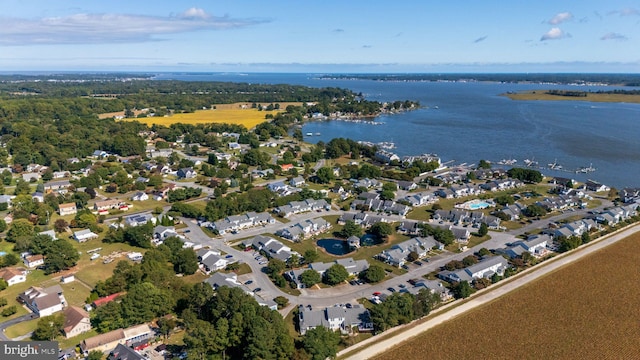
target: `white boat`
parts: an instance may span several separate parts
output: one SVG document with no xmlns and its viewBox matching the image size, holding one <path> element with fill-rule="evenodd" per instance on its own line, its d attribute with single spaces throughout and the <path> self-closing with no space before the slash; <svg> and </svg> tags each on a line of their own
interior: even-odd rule
<svg viewBox="0 0 640 360">
<path fill-rule="evenodd" d="M 309 132 L 305 134 L 307 135 L 305 136 L 313 136 L 313 133 Z"/>
<path fill-rule="evenodd" d="M 95 260 L 99 258 L 100 258 L 101 255 L 98 253 L 94 253 L 90 258 L 90 260 Z"/>
</svg>

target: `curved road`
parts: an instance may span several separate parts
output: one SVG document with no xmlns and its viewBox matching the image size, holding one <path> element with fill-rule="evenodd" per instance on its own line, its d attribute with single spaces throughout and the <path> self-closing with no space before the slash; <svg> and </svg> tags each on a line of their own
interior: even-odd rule
<svg viewBox="0 0 640 360">
<path fill-rule="evenodd" d="M 13 339 L 9 339 L 5 334 L 5 329 L 13 325 L 21 322 L 30 320 L 34 318 L 33 314 L 27 314 L 22 316 L 0 323 L 0 341 L 10 341 Z"/>
</svg>

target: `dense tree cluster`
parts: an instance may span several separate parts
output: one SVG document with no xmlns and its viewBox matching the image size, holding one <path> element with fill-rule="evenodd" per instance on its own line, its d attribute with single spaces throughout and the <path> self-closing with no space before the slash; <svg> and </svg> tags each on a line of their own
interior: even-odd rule
<svg viewBox="0 0 640 360">
<path fill-rule="evenodd" d="M 427 315 L 436 307 L 440 304 L 441 300 L 440 296 L 436 293 L 423 289 L 415 296 L 409 293 L 394 293 L 390 296 L 386 298 L 384 302 L 377 304 L 370 310 L 371 318 L 376 332 L 381 332 L 398 325 L 405 324 Z"/>
<path fill-rule="evenodd" d="M 531 183 L 538 183 L 542 181 L 543 177 L 540 171 L 532 169 L 516 168 L 512 168 L 507 171 L 508 176 L 515 179 L 518 179 L 524 182 Z"/>
</svg>

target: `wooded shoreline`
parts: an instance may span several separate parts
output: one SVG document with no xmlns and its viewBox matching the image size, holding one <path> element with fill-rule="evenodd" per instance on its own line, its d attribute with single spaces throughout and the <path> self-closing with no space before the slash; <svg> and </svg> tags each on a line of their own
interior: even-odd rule
<svg viewBox="0 0 640 360">
<path fill-rule="evenodd" d="M 589 92 L 584 92 L 585 96 L 573 96 L 550 94 L 548 90 L 531 90 L 533 91 L 528 91 L 513 93 L 508 93 L 500 94 L 514 100 L 533 100 L 556 101 L 575 101 L 598 102 L 636 103 L 640 103 L 640 95 L 634 94 L 595 93 Z"/>
</svg>

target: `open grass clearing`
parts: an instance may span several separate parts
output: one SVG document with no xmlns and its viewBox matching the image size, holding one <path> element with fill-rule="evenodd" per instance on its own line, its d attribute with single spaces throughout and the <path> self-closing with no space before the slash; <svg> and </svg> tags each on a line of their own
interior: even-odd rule
<svg viewBox="0 0 640 360">
<path fill-rule="evenodd" d="M 637 295 L 637 289 L 629 283 L 629 276 L 637 267 L 640 255 L 636 250 L 640 239 L 640 232 L 621 241 L 575 262 L 485 305 L 432 329 L 376 358 L 381 359 L 425 359 L 478 358 L 504 359 L 519 358 L 544 359 L 573 359 L 634 358 L 640 351 L 640 328 L 636 325 L 640 315 L 640 299 Z M 502 341 L 519 346 L 495 346 Z M 451 346 L 451 338 L 456 338 L 456 346 Z"/>
</svg>

